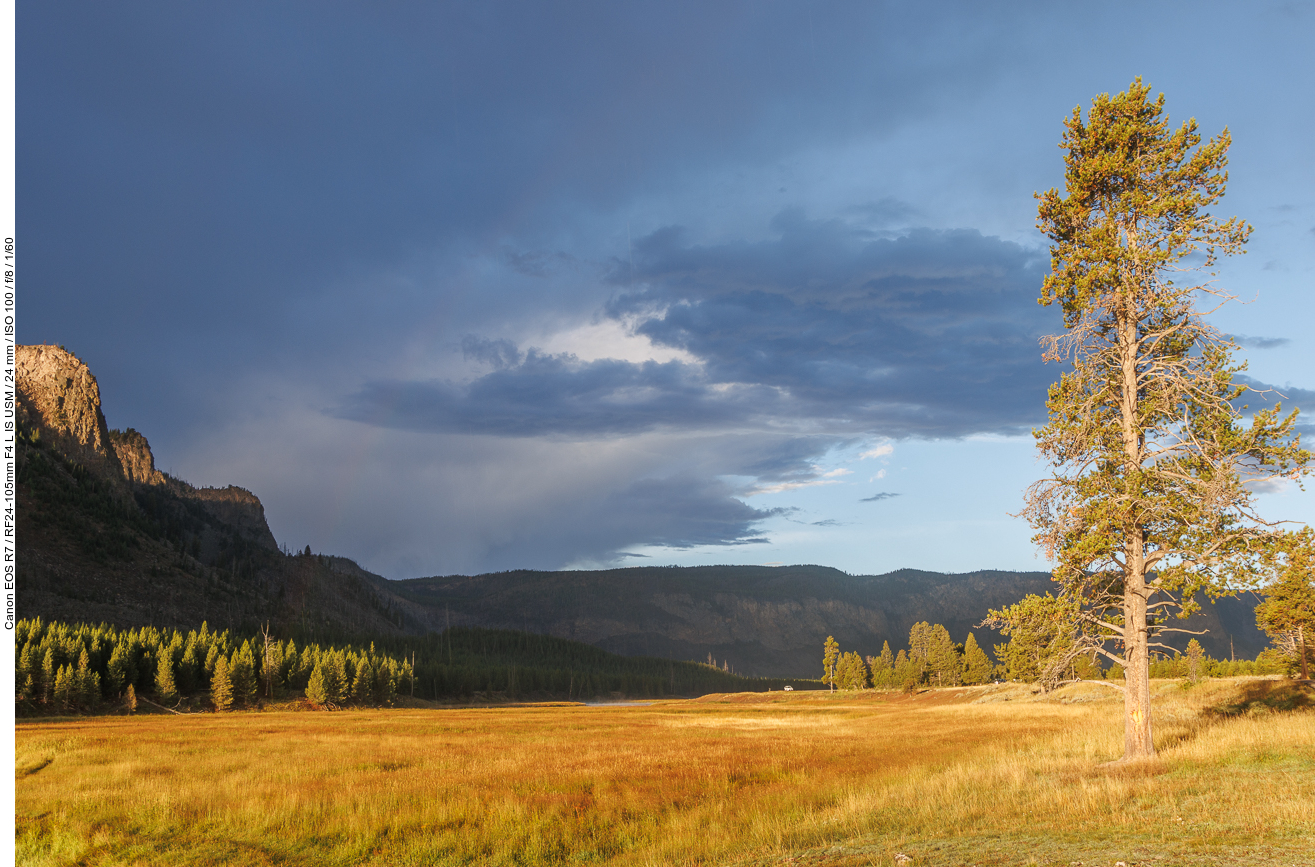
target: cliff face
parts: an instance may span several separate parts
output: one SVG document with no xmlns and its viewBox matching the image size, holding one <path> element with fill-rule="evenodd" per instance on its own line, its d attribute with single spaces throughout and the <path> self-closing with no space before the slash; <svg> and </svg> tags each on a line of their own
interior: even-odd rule
<svg viewBox="0 0 1315 867">
<path fill-rule="evenodd" d="M 155 468 L 152 452 L 146 437 L 129 427 L 126 431 L 110 431 L 110 441 L 121 466 L 124 475 L 129 482 L 139 485 L 166 485 L 166 476 Z"/>
<path fill-rule="evenodd" d="M 60 346 L 17 346 L 16 358 L 18 417 L 19 423 L 36 430 L 69 459 L 84 466 L 113 483 L 124 477 L 102 412 L 98 383 L 85 364 Z"/>
<path fill-rule="evenodd" d="M 60 347 L 18 346 L 18 616 L 177 627 L 250 625 L 267 621 L 303 630 L 383 634 L 404 629 L 406 604 L 390 595 L 379 577 L 331 567 L 324 557 L 284 557 L 269 529 L 260 499 L 243 487 L 198 488 L 157 470 L 147 438 L 135 430 L 109 431 L 102 413 L 98 383 L 85 364 Z"/>
<path fill-rule="evenodd" d="M 157 470 L 147 438 L 136 430 L 109 430 L 103 414 L 98 383 L 86 365 L 63 348 L 52 346 L 18 346 L 17 351 L 17 387 L 20 423 L 37 431 L 64 457 L 87 468 L 114 489 L 163 488 L 173 495 L 195 501 L 213 518 L 238 530 L 247 540 L 275 551 L 279 547 L 268 526 L 260 499 L 248 490 L 234 486 L 198 489 L 183 481 L 171 478 Z"/>
<path fill-rule="evenodd" d="M 110 430 L 110 439 L 127 480 L 137 486 L 164 488 L 176 496 L 194 501 L 215 519 L 236 529 L 249 541 L 272 550 L 278 550 L 278 544 L 268 526 L 262 503 L 256 495 L 247 489 L 235 486 L 220 488 L 198 488 L 160 472 L 156 469 L 148 441 L 142 434 L 130 428 L 125 431 Z"/>
<path fill-rule="evenodd" d="M 235 528 L 248 540 L 269 549 L 278 550 L 278 544 L 268 526 L 262 504 L 257 496 L 244 488 L 233 486 L 222 488 L 194 488 L 185 483 L 175 482 L 183 495 L 198 502 L 211 516 Z"/>
</svg>

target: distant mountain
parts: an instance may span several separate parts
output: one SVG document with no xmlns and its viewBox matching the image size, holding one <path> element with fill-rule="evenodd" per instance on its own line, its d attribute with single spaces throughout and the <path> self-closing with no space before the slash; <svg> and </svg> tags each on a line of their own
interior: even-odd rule
<svg viewBox="0 0 1315 867">
<path fill-rule="evenodd" d="M 879 576 L 854 576 L 823 566 L 640 567 L 599 571 L 513 572 L 389 581 L 342 557 L 283 553 L 270 531 L 258 496 L 242 488 L 196 488 L 157 470 L 146 437 L 133 430 L 108 430 L 95 378 L 82 362 L 58 346 L 18 347 L 19 616 L 133 625 L 242 627 L 269 621 L 282 631 L 339 637 L 415 635 L 457 626 L 519 630 L 582 641 L 612 652 L 727 664 L 744 675 L 817 677 L 824 638 L 833 634 L 843 649 L 876 655 L 885 640 L 898 650 L 917 621 L 941 623 L 961 642 L 971 630 L 989 650 L 995 634 L 976 626 L 989 610 L 1053 588 L 1047 573 L 983 571 L 953 576 L 907 569 Z M 1200 642 L 1216 657 L 1253 656 L 1267 644 L 1254 622 L 1254 598 L 1222 600 L 1185 624 L 1210 629 Z"/>
<path fill-rule="evenodd" d="M 451 625 L 520 629 L 579 640 L 618 653 L 683 659 L 729 661 L 733 671 L 748 675 L 819 676 L 822 642 L 832 634 L 844 650 L 876 655 L 887 640 L 895 651 L 905 646 L 914 622 L 943 623 L 956 641 L 962 642 L 971 630 L 986 648 L 1001 639 L 991 630 L 977 627 L 989 609 L 1010 605 L 1030 593 L 1043 594 L 1054 589 L 1048 573 L 988 571 L 951 575 L 907 569 L 878 576 L 854 576 L 823 566 L 712 566 L 704 567 L 638 567 L 600 571 L 533 572 L 518 571 L 472 576 L 435 577 L 392 582 L 393 591 L 429 612 L 427 624 L 436 630 Z M 1198 639 L 1214 657 L 1228 658 L 1231 639 L 1239 656 L 1252 657 L 1268 643 L 1255 625 L 1254 599 L 1224 599 L 1183 624 L 1188 628 L 1210 630 Z M 1171 642 L 1184 647 L 1191 636 L 1181 636 Z"/>
</svg>

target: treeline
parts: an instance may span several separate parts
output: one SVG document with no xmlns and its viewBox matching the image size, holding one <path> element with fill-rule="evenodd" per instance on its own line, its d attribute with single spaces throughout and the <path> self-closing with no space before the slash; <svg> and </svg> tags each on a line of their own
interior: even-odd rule
<svg viewBox="0 0 1315 867">
<path fill-rule="evenodd" d="M 881 689 L 903 688 L 910 691 L 922 685 L 945 686 L 986 683 L 996 676 L 997 667 L 980 647 L 971 632 L 962 644 L 955 643 L 944 625 L 922 622 L 914 624 L 910 632 L 909 646 L 893 655 L 889 642 L 884 642 L 880 655 L 863 657 L 856 652 L 842 652 L 833 637 L 828 637 L 824 650 L 824 682 L 839 689 L 862 689 L 871 686 Z"/>
<path fill-rule="evenodd" d="M 204 623 L 200 630 L 121 629 L 108 625 L 47 623 L 39 619 L 19 621 L 16 626 L 16 700 L 19 713 L 90 713 L 116 704 L 135 710 L 139 698 L 167 707 L 210 708 L 220 711 L 257 706 L 261 700 L 303 696 L 317 707 L 390 705 L 401 690 L 411 690 L 413 679 L 410 664 L 397 657 L 358 646 L 326 647 L 314 643 L 300 648 L 294 640 L 281 641 L 262 635 L 242 638 L 227 631 L 211 632 Z"/>
<path fill-rule="evenodd" d="M 842 690 L 870 688 L 912 690 L 922 686 L 978 685 L 997 680 L 1036 682 L 1047 672 L 1046 654 L 1054 650 L 1029 633 L 1016 633 L 1008 642 L 994 646 L 997 663 L 979 645 L 971 632 L 962 644 L 955 644 L 945 626 L 920 622 L 911 627 L 908 647 L 893 655 L 888 641 L 884 643 L 881 655 L 864 657 L 856 652 L 842 652 L 834 638 L 829 636 L 824 646 L 823 683 Z M 1216 660 L 1205 653 L 1194 638 L 1185 654 L 1163 655 L 1150 663 L 1151 678 L 1191 678 L 1276 674 L 1286 672 L 1292 665 L 1279 652 L 1271 648 L 1254 660 Z M 1054 679 L 1121 680 L 1124 672 L 1118 665 L 1103 669 L 1094 651 L 1065 660 L 1064 669 Z"/>
<path fill-rule="evenodd" d="M 20 619 L 16 627 L 16 700 L 19 713 L 34 714 L 95 712 L 121 706 L 134 710 L 139 700 L 173 709 L 222 711 L 255 707 L 266 701 L 304 699 L 316 708 L 392 706 L 403 695 L 429 700 L 473 698 L 495 699 L 697 696 L 713 692 L 762 691 L 807 682 L 741 677 L 702 663 L 618 656 L 579 642 L 512 631 L 458 628 L 422 637 L 391 638 L 364 645 L 284 642 L 265 634 L 245 635 L 211 630 L 121 629 L 108 625 L 67 624 Z"/>
<path fill-rule="evenodd" d="M 708 664 L 643 657 L 620 656 L 583 643 L 545 635 L 508 630 L 454 627 L 441 633 L 376 639 L 376 646 L 403 659 L 415 659 L 416 696 L 431 699 L 498 695 L 509 699 L 554 698 L 585 700 L 620 694 L 630 697 L 698 696 L 711 693 L 778 690 L 789 684 L 805 687 L 810 681 L 742 677 Z"/>
<path fill-rule="evenodd" d="M 1249 676 L 1291 673 L 1292 663 L 1277 649 L 1269 648 L 1261 652 L 1255 660 L 1218 660 L 1205 653 L 1196 639 L 1191 639 L 1185 653 L 1176 653 L 1152 659 L 1149 665 L 1149 676 L 1153 678 L 1185 678 L 1195 681 L 1205 677 Z M 1115 665 L 1109 672 L 1119 677 L 1123 676 L 1121 670 Z"/>
</svg>

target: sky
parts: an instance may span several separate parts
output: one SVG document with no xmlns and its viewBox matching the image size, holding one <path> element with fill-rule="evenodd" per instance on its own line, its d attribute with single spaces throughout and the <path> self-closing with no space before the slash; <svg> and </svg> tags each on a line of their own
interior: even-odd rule
<svg viewBox="0 0 1315 867">
<path fill-rule="evenodd" d="M 260 496 L 273 532 L 287 547 L 344 555 L 389 578 L 506 570 L 652 565 L 816 563 L 866 575 L 908 567 L 950 572 L 1047 569 L 1018 513 L 1025 488 L 1042 475 L 1029 432 L 1046 421 L 1045 392 L 1060 370 L 1042 362 L 1038 339 L 1061 328 L 1058 312 L 1035 303 L 1049 262 L 1033 194 L 1063 184 L 1062 123 L 1073 110 L 1140 77 L 1164 96 L 1171 121 L 1232 133 L 1229 192 L 1218 208 L 1255 226 L 1247 255 L 1223 263 L 1218 284 L 1243 300 L 1211 315 L 1215 325 L 1238 338 L 1253 381 L 1279 387 L 1296 404 L 1315 396 L 1314 275 L 1315 7 L 1310 3 L 876 3 L 872 2 L 454 3 L 19 3 L 17 10 L 16 161 L 20 342 L 64 344 L 97 374 L 108 424 L 145 433 L 161 469 L 200 486 L 242 485 Z M 1315 494 L 1287 485 L 1260 495 L 1260 512 L 1270 520 L 1315 521 Z"/>
</svg>

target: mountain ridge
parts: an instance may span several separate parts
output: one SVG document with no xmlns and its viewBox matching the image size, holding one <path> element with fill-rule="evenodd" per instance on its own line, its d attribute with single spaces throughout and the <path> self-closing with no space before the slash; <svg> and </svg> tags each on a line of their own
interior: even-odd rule
<svg viewBox="0 0 1315 867">
<path fill-rule="evenodd" d="M 971 631 L 984 648 L 1002 640 L 996 631 L 979 626 L 988 609 L 1010 605 L 1030 593 L 1042 595 L 1055 589 L 1049 573 L 987 570 L 952 575 L 907 568 L 880 575 L 850 575 L 828 566 L 771 566 L 630 567 L 608 570 L 546 572 L 521 569 L 473 576 L 438 576 L 392 582 L 394 591 L 428 611 L 428 626 L 439 630 L 448 625 L 523 629 L 586 642 L 617 653 L 701 660 L 707 653 L 745 675 L 815 676 L 824 638 L 834 636 L 844 650 L 875 656 L 887 640 L 895 651 L 906 645 L 910 627 L 920 621 L 943 624 L 960 643 Z M 1253 656 L 1266 645 L 1266 638 L 1254 625 L 1254 601 L 1223 598 L 1182 623 L 1183 628 L 1209 631 L 1198 640 L 1215 657 Z M 1192 636 L 1182 635 L 1167 642 L 1185 645 Z"/>
<path fill-rule="evenodd" d="M 268 526 L 259 497 L 242 487 L 198 488 L 157 470 L 147 437 L 132 429 L 112 432 L 105 422 L 96 378 L 82 361 L 61 346 L 17 346 L 18 616 L 112 622 L 122 626 L 199 626 L 202 621 L 227 628 L 267 621 L 287 629 L 390 632 L 403 630 L 378 582 L 334 570 L 317 559 L 284 556 Z"/>
</svg>

